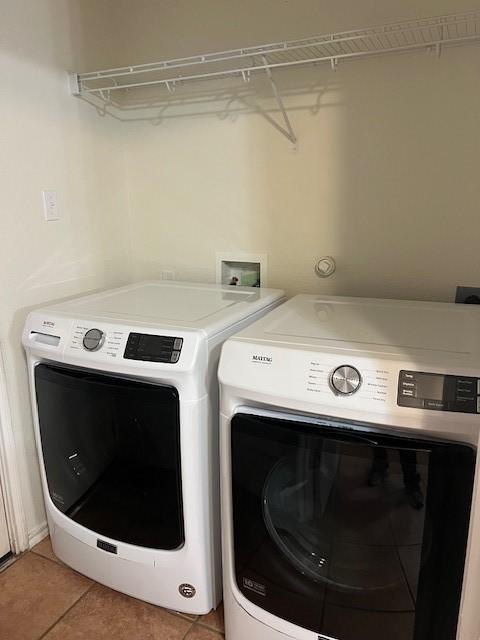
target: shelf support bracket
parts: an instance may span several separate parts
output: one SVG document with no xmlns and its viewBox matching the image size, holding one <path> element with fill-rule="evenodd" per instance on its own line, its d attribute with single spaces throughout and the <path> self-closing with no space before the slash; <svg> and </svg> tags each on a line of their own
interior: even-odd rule
<svg viewBox="0 0 480 640">
<path fill-rule="evenodd" d="M 266 58 L 263 54 L 261 57 L 264 65 L 266 73 L 272 87 L 273 93 L 283 117 L 285 125 L 284 127 L 273 119 L 271 121 L 282 134 L 295 145 L 297 144 L 297 137 L 296 137 L 287 114 L 283 101 L 281 97 Z"/>
<path fill-rule="evenodd" d="M 68 75 L 69 87 L 72 95 L 76 96 L 80 96 L 81 94 L 81 85 L 79 77 L 79 74 L 75 73 L 69 73 Z"/>
</svg>

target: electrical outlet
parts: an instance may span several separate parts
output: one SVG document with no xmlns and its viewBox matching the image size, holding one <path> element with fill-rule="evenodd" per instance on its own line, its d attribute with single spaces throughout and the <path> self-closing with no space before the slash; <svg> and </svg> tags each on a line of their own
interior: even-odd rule
<svg viewBox="0 0 480 640">
<path fill-rule="evenodd" d="M 58 207 L 57 192 L 52 190 L 45 190 L 42 192 L 43 198 L 43 204 L 45 220 L 48 221 L 55 221 L 60 219 Z"/>
<path fill-rule="evenodd" d="M 175 271 L 171 270 L 164 270 L 161 272 L 161 276 L 162 280 L 174 281 L 175 279 Z"/>
<path fill-rule="evenodd" d="M 480 304 L 480 287 L 457 286 L 456 291 L 455 303 L 474 304 Z"/>
</svg>

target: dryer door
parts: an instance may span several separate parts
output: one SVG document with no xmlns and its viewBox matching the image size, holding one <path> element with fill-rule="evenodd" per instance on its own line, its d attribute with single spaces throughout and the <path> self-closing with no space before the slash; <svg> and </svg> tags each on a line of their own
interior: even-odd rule
<svg viewBox="0 0 480 640">
<path fill-rule="evenodd" d="M 178 392 L 172 387 L 140 382 L 86 370 L 79 370 L 39 363 L 35 369 L 35 384 L 42 451 L 50 498 L 57 509 L 76 522 L 99 534 L 125 543 L 158 549 L 177 549 L 184 541 L 181 482 L 179 405 Z"/>
<path fill-rule="evenodd" d="M 455 640 L 460 599 L 473 483 L 475 452 L 468 446 L 439 442 L 418 441 L 363 430 L 357 425 L 319 419 L 308 423 L 238 413 L 232 420 L 232 483 L 235 573 L 238 588 L 248 600 L 272 614 L 328 638 L 343 640 Z"/>
</svg>

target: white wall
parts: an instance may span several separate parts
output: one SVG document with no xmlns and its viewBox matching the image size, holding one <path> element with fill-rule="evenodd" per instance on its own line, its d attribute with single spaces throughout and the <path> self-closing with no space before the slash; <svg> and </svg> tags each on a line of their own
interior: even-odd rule
<svg viewBox="0 0 480 640">
<path fill-rule="evenodd" d="M 302 291 L 388 297 L 453 300 L 456 284 L 480 283 L 478 192 L 478 151 L 480 140 L 480 46 L 445 50 L 440 58 L 424 52 L 343 63 L 335 74 L 327 67 L 280 74 L 280 83 L 290 90 L 300 74 L 300 86 L 314 87 L 312 94 L 286 99 L 299 141 L 297 152 L 262 116 L 250 114 L 228 117 L 221 111 L 214 117 L 171 118 L 179 109 L 167 109 L 157 127 L 147 123 L 123 125 L 131 210 L 135 278 L 156 277 L 163 268 L 174 269 L 180 278 L 214 280 L 216 252 L 237 250 L 269 253 L 269 285 L 284 287 L 291 293 Z M 130 11 L 128 48 L 132 61 L 154 59 L 153 24 L 159 27 L 158 55 L 179 55 L 260 42 L 411 17 L 468 9 L 457 2 L 350 2 L 257 2 L 235 3 L 213 0 L 207 3 L 186 2 L 165 3 L 140 2 L 140 11 Z M 329 280 L 319 280 L 312 271 L 316 259 L 322 255 L 334 255 L 339 271 Z M 228 96 L 215 104 L 224 109 Z"/>
<path fill-rule="evenodd" d="M 78 30 L 81 23 L 75 4 L 66 0 L 3 0 L 0 23 L 0 183 L 2 197 L 0 207 L 0 339 L 4 352 L 8 392 L 19 459 L 19 466 L 28 530 L 34 534 L 45 520 L 32 428 L 25 363 L 20 338 L 25 317 L 30 307 L 88 290 L 112 286 L 126 281 L 130 274 L 130 249 L 128 237 L 122 151 L 115 122 L 101 118 L 87 105 L 71 97 L 67 87 L 65 69 L 83 63 L 83 34 Z M 58 193 L 62 219 L 56 223 L 43 221 L 41 189 L 55 189 Z"/>
</svg>

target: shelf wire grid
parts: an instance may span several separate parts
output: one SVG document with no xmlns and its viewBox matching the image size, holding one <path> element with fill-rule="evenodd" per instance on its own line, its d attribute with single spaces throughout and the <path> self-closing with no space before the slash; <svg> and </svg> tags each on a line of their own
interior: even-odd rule
<svg viewBox="0 0 480 640">
<path fill-rule="evenodd" d="M 256 73 L 317 63 L 329 63 L 334 67 L 342 60 L 396 52 L 436 48 L 439 53 L 441 47 L 447 45 L 464 44 L 480 42 L 480 10 L 469 12 L 394 23 L 357 30 L 317 36 L 301 39 L 168 60 L 164 61 L 77 74 L 73 74 L 75 80 L 73 92 L 79 95 L 94 94 L 106 101 L 112 100 L 109 94 L 113 91 L 161 85 L 171 93 L 178 87 L 198 81 L 239 77 L 246 82 Z"/>
</svg>

